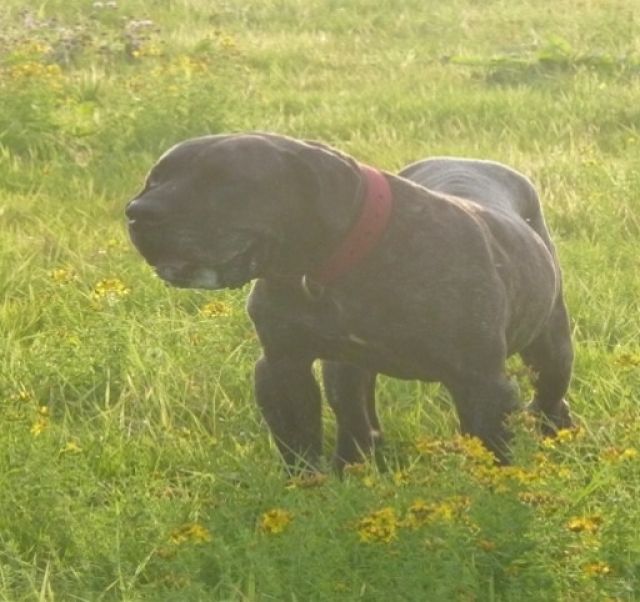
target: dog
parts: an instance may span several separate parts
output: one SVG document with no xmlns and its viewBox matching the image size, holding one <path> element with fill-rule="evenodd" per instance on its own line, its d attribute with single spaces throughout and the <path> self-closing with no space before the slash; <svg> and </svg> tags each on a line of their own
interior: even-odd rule
<svg viewBox="0 0 640 602">
<path fill-rule="evenodd" d="M 143 190 L 126 206 L 131 241 L 160 277 L 173 286 L 214 290 L 239 287 L 255 279 L 247 305 L 264 353 L 255 365 L 255 397 L 287 467 L 319 466 L 322 450 L 321 391 L 311 366 L 321 359 L 324 392 L 337 420 L 337 442 L 334 460 L 338 470 L 372 453 L 382 434 L 375 407 L 376 374 L 442 383 L 453 397 L 462 433 L 478 437 L 499 463 L 508 463 L 510 432 L 505 420 L 518 406 L 516 388 L 504 370 L 507 357 L 518 353 L 532 374 L 535 395 L 527 408 L 541 416 L 548 433 L 573 426 L 566 395 L 571 375 L 573 355 L 568 314 L 563 299 L 560 269 L 535 189 L 525 176 L 500 163 L 460 158 L 430 158 L 408 166 L 396 175 L 373 169 L 328 146 L 267 133 L 204 136 L 179 143 L 163 154 L 148 174 Z"/>
</svg>

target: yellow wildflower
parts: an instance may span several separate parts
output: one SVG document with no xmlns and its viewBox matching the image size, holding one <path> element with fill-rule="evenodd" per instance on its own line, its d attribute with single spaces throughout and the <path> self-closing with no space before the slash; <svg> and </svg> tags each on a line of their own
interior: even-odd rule
<svg viewBox="0 0 640 602">
<path fill-rule="evenodd" d="M 579 427 L 569 428 L 560 429 L 553 434 L 544 438 L 541 443 L 543 448 L 547 450 L 552 450 L 566 443 L 577 441 L 584 438 L 585 434 L 585 430 Z"/>
<path fill-rule="evenodd" d="M 66 445 L 60 450 L 62 454 L 63 453 L 78 453 L 82 452 L 82 448 L 75 442 L 74 441 L 70 441 L 66 443 Z"/>
<path fill-rule="evenodd" d="M 565 428 L 557 431 L 555 435 L 557 442 L 562 443 L 569 442 L 575 439 L 577 434 L 577 429 L 569 429 Z"/>
<path fill-rule="evenodd" d="M 624 368 L 635 368 L 640 366 L 640 353 L 628 352 L 622 352 L 617 355 L 613 360 L 614 363 Z"/>
<path fill-rule="evenodd" d="M 471 437 L 464 435 L 458 435 L 455 440 L 455 443 L 458 450 L 469 459 L 477 463 L 491 465 L 495 464 L 495 457 L 493 453 L 487 449 L 479 438 L 475 437 Z"/>
<path fill-rule="evenodd" d="M 435 508 L 434 517 L 436 517 L 443 521 L 448 522 L 453 521 L 455 512 L 455 507 L 447 503 L 443 503 Z"/>
<path fill-rule="evenodd" d="M 189 542 L 198 543 L 205 543 L 211 541 L 212 537 L 208 529 L 199 523 L 187 523 L 175 529 L 170 533 L 169 538 L 173 544 L 178 545 Z"/>
<path fill-rule="evenodd" d="M 447 521 L 450 521 L 459 516 L 469 508 L 471 502 L 469 498 L 465 496 L 453 496 L 455 497 L 448 498 L 439 503 L 435 508 L 434 516 L 439 519 Z"/>
<path fill-rule="evenodd" d="M 605 461 L 609 462 L 613 462 L 619 459 L 620 453 L 620 449 L 613 447 L 608 447 L 601 452 L 600 457 Z"/>
<path fill-rule="evenodd" d="M 521 484 L 526 484 L 540 480 L 540 473 L 533 471 L 529 471 L 519 466 L 505 466 L 498 469 L 502 477 L 506 479 L 510 479 Z"/>
<path fill-rule="evenodd" d="M 50 51 L 51 47 L 43 42 L 38 40 L 25 40 L 18 44 L 21 51 L 27 54 L 31 54 L 42 55 Z"/>
<path fill-rule="evenodd" d="M 427 523 L 432 516 L 434 511 L 433 504 L 428 503 L 423 500 L 419 499 L 413 502 L 409 508 L 404 522 L 407 527 L 416 528 Z"/>
<path fill-rule="evenodd" d="M 543 477 L 538 470 L 532 471 L 519 466 L 502 466 L 483 464 L 477 464 L 472 467 L 471 474 L 482 484 L 493 489 L 498 492 L 506 492 L 512 489 L 514 484 L 521 485 L 540 481 Z"/>
<path fill-rule="evenodd" d="M 58 284 L 67 284 L 75 279 L 75 271 L 71 268 L 56 268 L 50 272 L 50 276 L 52 280 Z"/>
<path fill-rule="evenodd" d="M 38 62 L 32 61 L 28 61 L 11 66 L 8 70 L 9 77 L 13 79 L 23 79 L 37 77 L 44 75 L 47 71 L 45 66 Z"/>
<path fill-rule="evenodd" d="M 543 448 L 547 450 L 555 449 L 556 448 L 557 440 L 552 436 L 547 436 L 549 437 L 544 437 L 541 443 Z"/>
<path fill-rule="evenodd" d="M 408 470 L 399 470 L 393 473 L 393 481 L 396 486 L 401 486 L 410 483 L 410 475 Z"/>
<path fill-rule="evenodd" d="M 554 476 L 561 478 L 569 478 L 571 475 L 571 470 L 567 467 L 554 462 L 544 453 L 540 452 L 534 454 L 533 458 L 536 464 L 535 469 L 532 470 L 532 474 L 535 474 L 537 479 L 543 481 L 545 477 Z"/>
<path fill-rule="evenodd" d="M 293 517 L 291 513 L 282 509 L 276 508 L 264 513 L 263 514 L 260 521 L 260 528 L 264 533 L 271 534 L 275 534 L 282 533 L 292 520 Z"/>
<path fill-rule="evenodd" d="M 430 503 L 420 499 L 414 501 L 408 509 L 407 513 L 403 522 L 404 525 L 411 528 L 417 528 L 427 523 L 441 521 L 446 522 L 450 522 L 459 517 L 470 505 L 470 498 L 463 496 L 455 496 L 443 500 L 437 503 Z"/>
<path fill-rule="evenodd" d="M 417 440 L 416 445 L 417 451 L 421 454 L 426 455 L 430 455 L 436 453 L 442 453 L 446 451 L 447 446 L 443 441 L 435 439 L 431 439 L 427 437 L 421 437 Z"/>
<path fill-rule="evenodd" d="M 370 543 L 379 542 L 388 543 L 396 539 L 399 522 L 394 509 L 390 507 L 386 507 L 363 518 L 358 523 L 357 531 L 362 542 Z"/>
<path fill-rule="evenodd" d="M 207 303 L 203 305 L 200 309 L 201 314 L 206 317 L 222 316 L 231 315 L 231 307 L 226 303 L 219 301 L 214 300 Z"/>
<path fill-rule="evenodd" d="M 624 450 L 623 450 L 619 457 L 623 460 L 624 460 L 636 458 L 638 455 L 638 451 L 634 448 L 628 448 Z"/>
<path fill-rule="evenodd" d="M 599 515 L 593 515 L 591 516 L 573 517 L 568 521 L 566 525 L 569 530 L 576 533 L 595 533 L 601 525 L 603 521 L 602 517 Z"/>
<path fill-rule="evenodd" d="M 372 488 L 376 485 L 376 481 L 374 477 L 370 475 L 367 475 L 363 477 L 362 482 L 364 486 L 368 488 Z"/>
<path fill-rule="evenodd" d="M 48 428 L 49 424 L 48 418 L 42 415 L 38 415 L 30 430 L 30 433 L 35 436 L 38 436 L 44 432 Z"/>
<path fill-rule="evenodd" d="M 524 503 L 531 506 L 545 506 L 554 504 L 555 501 L 552 495 L 545 493 L 536 492 L 532 492 L 526 491 L 518 494 L 518 498 Z"/>
<path fill-rule="evenodd" d="M 96 283 L 91 293 L 90 297 L 93 302 L 95 307 L 99 307 L 99 302 L 105 300 L 110 303 L 118 301 L 121 298 L 126 296 L 130 293 L 130 289 L 117 277 L 108 278 L 102 279 Z"/>
<path fill-rule="evenodd" d="M 608 462 L 613 462 L 629 460 L 636 458 L 638 455 L 638 451 L 634 448 L 627 448 L 623 450 L 614 447 L 610 447 L 605 449 L 601 454 L 602 459 Z"/>
<path fill-rule="evenodd" d="M 116 296 L 124 296 L 129 294 L 130 290 L 119 278 L 114 277 L 103 279 L 97 282 L 93 289 L 95 294 L 99 297 Z"/>
<path fill-rule="evenodd" d="M 12 395 L 12 400 L 22 402 L 30 401 L 33 397 L 32 393 L 25 388 L 21 386 L 17 392 Z"/>
<path fill-rule="evenodd" d="M 604 562 L 599 561 L 595 562 L 588 563 L 583 566 L 583 571 L 589 576 L 602 576 L 610 574 L 612 569 L 608 564 Z"/>
</svg>

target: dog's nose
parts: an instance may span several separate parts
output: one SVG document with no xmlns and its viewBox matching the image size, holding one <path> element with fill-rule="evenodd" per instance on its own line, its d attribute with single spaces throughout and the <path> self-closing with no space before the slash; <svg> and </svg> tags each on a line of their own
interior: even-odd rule
<svg viewBox="0 0 640 602">
<path fill-rule="evenodd" d="M 162 219 L 162 209 L 158 204 L 142 198 L 136 198 L 129 202 L 125 209 L 125 214 L 130 223 L 139 222 L 149 223 L 150 222 L 156 222 Z"/>
</svg>

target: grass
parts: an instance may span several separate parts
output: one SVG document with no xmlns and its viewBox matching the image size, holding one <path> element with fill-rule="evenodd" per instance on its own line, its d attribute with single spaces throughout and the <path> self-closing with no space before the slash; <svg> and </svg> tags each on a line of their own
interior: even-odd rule
<svg viewBox="0 0 640 602">
<path fill-rule="evenodd" d="M 7 0 L 0 9 L 0 504 L 0 601 L 144 600 L 323 601 L 331 600 L 530 601 L 640 600 L 640 449 L 640 345 L 638 254 L 640 148 L 638 8 L 632 1 L 476 2 L 268 0 L 101 3 Z M 582 428 L 553 442 L 541 441 L 530 423 L 516 419 L 515 469 L 493 471 L 474 443 L 455 437 L 456 420 L 447 396 L 439 386 L 382 379 L 378 394 L 387 437 L 385 472 L 368 465 L 355 468 L 345 478 L 287 482 L 252 399 L 250 375 L 259 348 L 242 306 L 246 291 L 211 294 L 168 289 L 155 278 L 127 242 L 121 212 L 155 158 L 177 140 L 204 133 L 255 129 L 320 139 L 390 171 L 426 155 L 449 154 L 490 158 L 510 163 L 531 176 L 539 187 L 564 270 L 577 356 L 570 401 Z M 530 390 L 517 362 L 510 366 L 526 397 Z M 326 448 L 332 447 L 333 420 L 326 411 Z"/>
</svg>

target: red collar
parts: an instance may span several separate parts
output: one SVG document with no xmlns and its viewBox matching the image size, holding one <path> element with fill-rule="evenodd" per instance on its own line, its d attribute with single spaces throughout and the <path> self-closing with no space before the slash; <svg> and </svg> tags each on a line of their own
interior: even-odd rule
<svg viewBox="0 0 640 602">
<path fill-rule="evenodd" d="M 310 281 L 322 285 L 327 285 L 336 280 L 352 269 L 360 262 L 374 249 L 381 238 L 388 224 L 393 203 L 393 199 L 387 178 L 378 170 L 368 166 L 360 165 L 360 170 L 365 191 L 363 197 L 361 212 L 357 219 L 343 240 L 325 262 L 309 274 Z"/>
</svg>

